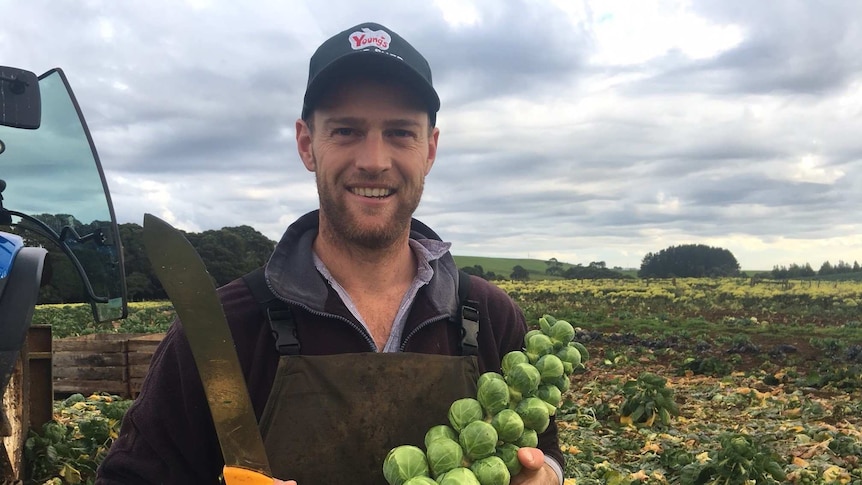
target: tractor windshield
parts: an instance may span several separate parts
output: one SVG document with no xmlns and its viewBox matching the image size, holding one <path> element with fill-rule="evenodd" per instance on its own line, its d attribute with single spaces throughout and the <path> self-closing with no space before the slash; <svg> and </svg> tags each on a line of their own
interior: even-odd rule
<svg viewBox="0 0 862 485">
<path fill-rule="evenodd" d="M 64 301 L 90 301 L 97 322 L 123 318 L 127 314 L 122 254 L 114 212 L 100 162 L 85 122 L 63 72 L 56 68 L 40 76 L 38 82 L 41 93 L 41 125 L 36 129 L 21 129 L 0 125 L 0 136 L 4 149 L 0 155 L 0 177 L 6 186 L 2 193 L 2 206 L 12 217 L 12 231 L 24 236 L 26 244 L 43 246 L 52 254 L 52 286 L 59 288 L 71 280 L 76 288 L 70 294 L 53 296 Z"/>
</svg>

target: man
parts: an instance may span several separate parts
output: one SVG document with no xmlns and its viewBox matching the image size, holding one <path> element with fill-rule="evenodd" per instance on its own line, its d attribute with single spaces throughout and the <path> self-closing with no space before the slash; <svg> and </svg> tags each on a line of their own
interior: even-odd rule
<svg viewBox="0 0 862 485">
<path fill-rule="evenodd" d="M 465 343 L 458 295 L 459 275 L 448 248 L 430 229 L 411 218 L 422 196 L 424 181 L 436 158 L 439 130 L 434 124 L 440 104 L 426 60 L 400 36 L 378 24 L 366 23 L 343 31 L 322 44 L 312 57 L 301 119 L 296 122 L 297 149 L 305 167 L 315 174 L 321 207 L 290 225 L 264 269 L 265 285 L 287 310 L 287 319 L 268 322 L 246 279 L 238 279 L 219 290 L 274 474 L 298 484 L 382 483 L 382 463 L 387 449 L 402 444 L 420 444 L 428 427 L 446 422 L 446 410 L 455 399 L 473 395 L 479 373 L 499 370 L 503 354 L 521 347 L 526 329 L 523 314 L 505 293 L 481 279 L 471 277 L 469 297 L 479 310 L 478 356 Z M 222 465 L 218 444 L 197 371 L 180 323 L 173 326 L 157 351 L 140 395 L 126 415 L 121 433 L 100 468 L 97 483 L 214 483 Z M 512 484 L 561 484 L 563 476 L 555 422 L 539 439 L 539 449 L 522 448 L 518 455 L 523 467 Z"/>
</svg>

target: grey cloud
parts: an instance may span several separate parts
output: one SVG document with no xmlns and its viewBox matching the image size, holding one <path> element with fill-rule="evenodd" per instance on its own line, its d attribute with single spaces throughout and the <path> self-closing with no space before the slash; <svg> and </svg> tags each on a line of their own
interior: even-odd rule
<svg viewBox="0 0 862 485">
<path fill-rule="evenodd" d="M 788 209 L 812 211 L 831 207 L 842 202 L 844 194 L 829 185 L 812 183 L 790 182 L 748 175 L 749 176 L 734 176 L 714 182 L 708 186 L 700 186 L 688 193 L 687 200 L 697 205 L 708 206 L 719 206 L 729 204 L 759 204 L 769 207 L 784 207 Z"/>
<path fill-rule="evenodd" d="M 862 65 L 862 59 L 858 54 L 858 47 L 862 41 L 862 4 L 851 1 L 809 2 L 802 0 L 751 2 L 735 0 L 694 2 L 691 7 L 717 21 L 737 25 L 743 29 L 745 38 L 740 45 L 712 59 L 691 62 L 676 51 L 650 63 L 661 71 L 658 75 L 638 83 L 632 88 L 642 92 L 666 92 L 707 91 L 719 94 L 758 94 L 781 93 L 815 95 L 832 92 L 845 88 L 855 77 Z"/>
</svg>

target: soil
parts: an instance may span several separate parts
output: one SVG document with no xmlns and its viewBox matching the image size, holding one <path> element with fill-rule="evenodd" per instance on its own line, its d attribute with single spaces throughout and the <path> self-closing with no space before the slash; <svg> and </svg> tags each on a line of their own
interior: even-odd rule
<svg viewBox="0 0 862 485">
<path fill-rule="evenodd" d="M 720 342 L 714 337 L 705 340 L 711 343 L 706 345 L 689 338 L 676 338 L 672 337 L 654 338 L 649 336 L 643 337 L 630 333 L 626 333 L 622 326 L 603 329 L 602 331 L 579 332 L 575 339 L 585 344 L 591 351 L 595 349 L 599 355 L 604 355 L 610 350 L 616 354 L 632 352 L 639 348 L 643 348 L 654 356 L 653 362 L 672 368 L 678 367 L 684 358 L 705 359 L 713 358 L 719 361 L 732 362 L 733 371 L 749 372 L 760 369 L 765 370 L 775 367 L 795 366 L 804 375 L 829 361 L 851 359 L 862 364 L 862 351 L 852 357 L 841 355 L 830 355 L 811 344 L 811 338 L 797 335 L 751 334 L 737 343 Z"/>
</svg>

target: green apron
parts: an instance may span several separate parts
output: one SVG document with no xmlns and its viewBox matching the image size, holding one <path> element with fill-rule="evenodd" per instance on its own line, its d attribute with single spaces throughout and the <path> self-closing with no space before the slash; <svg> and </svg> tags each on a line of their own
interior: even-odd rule
<svg viewBox="0 0 862 485">
<path fill-rule="evenodd" d="M 281 356 L 272 390 L 261 419 L 261 430 L 274 477 L 297 480 L 298 485 L 385 484 L 382 469 L 384 459 L 389 450 L 399 445 L 410 444 L 424 448 L 424 435 L 431 426 L 448 423 L 448 410 L 452 402 L 463 397 L 475 397 L 479 371 L 476 356 L 450 356 L 414 353 L 366 353 L 317 356 Z"/>
</svg>

